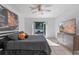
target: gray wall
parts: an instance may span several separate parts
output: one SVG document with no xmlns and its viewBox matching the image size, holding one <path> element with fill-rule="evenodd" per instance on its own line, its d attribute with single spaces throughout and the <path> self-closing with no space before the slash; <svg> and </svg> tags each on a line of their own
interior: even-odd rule
<svg viewBox="0 0 79 59">
<path fill-rule="evenodd" d="M 46 23 L 46 37 L 54 37 L 55 35 L 55 28 L 54 30 L 55 26 L 55 20 L 52 18 L 25 18 L 24 21 L 24 25 L 25 23 L 24 27 L 24 31 L 28 33 L 29 34 L 33 34 L 34 33 L 33 30 L 34 32 L 33 28 L 34 26 L 33 25 L 35 21 L 45 21 Z"/>
<path fill-rule="evenodd" d="M 55 33 L 57 37 L 57 33 L 59 32 L 59 25 L 63 22 L 70 19 L 76 18 L 76 34 L 79 35 L 79 11 L 76 12 L 78 13 L 74 13 L 70 15 L 70 14 L 66 16 L 64 16 L 60 18 L 56 19 L 55 23 L 56 21 L 55 26 Z"/>
<path fill-rule="evenodd" d="M 57 33 L 59 28 L 59 24 L 66 20 L 74 18 L 76 18 L 76 32 L 78 36 L 79 34 L 79 5 L 57 5 L 60 7 L 55 7 L 57 11 L 58 10 L 58 13 L 61 12 L 63 13 L 59 14 L 59 16 L 56 11 L 55 15 L 58 15 L 56 18 L 57 19 L 49 18 L 34 18 L 28 17 L 30 18 L 24 17 L 20 14 L 16 12 L 17 11 L 7 5 L 4 5 L 4 6 L 17 14 L 18 14 L 19 18 L 19 29 L 20 31 L 24 31 L 28 33 L 29 34 L 34 34 L 32 33 L 33 29 L 32 31 L 33 25 L 32 27 L 33 21 L 46 21 L 47 25 L 46 32 L 46 36 L 49 37 L 57 36 Z M 63 11 L 64 12 L 62 12 L 62 11 Z M 52 14 L 52 16 L 53 16 L 53 15 Z M 58 8 L 58 9 L 57 9 L 57 8 Z"/>
</svg>

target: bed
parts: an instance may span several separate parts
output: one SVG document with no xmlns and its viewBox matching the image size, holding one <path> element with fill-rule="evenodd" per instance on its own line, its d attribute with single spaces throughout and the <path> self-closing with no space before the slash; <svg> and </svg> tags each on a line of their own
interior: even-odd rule
<svg viewBox="0 0 79 59">
<path fill-rule="evenodd" d="M 18 38 L 13 37 L 13 35 L 11 36 L 10 34 L 9 36 L 4 38 L 4 39 L 8 39 L 8 41 L 5 41 L 4 46 L 5 44 L 5 49 L 4 50 L 6 55 L 50 55 L 51 51 L 50 46 L 49 46 L 47 41 L 43 35 L 31 35 L 33 36 L 26 38 L 28 39 L 20 40 L 16 39 Z M 10 40 L 9 41 L 9 39 L 10 39 Z"/>
</svg>

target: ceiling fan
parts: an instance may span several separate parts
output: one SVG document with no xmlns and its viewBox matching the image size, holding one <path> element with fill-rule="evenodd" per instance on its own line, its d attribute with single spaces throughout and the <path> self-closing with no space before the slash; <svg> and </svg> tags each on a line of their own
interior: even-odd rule
<svg viewBox="0 0 79 59">
<path fill-rule="evenodd" d="M 35 4 L 30 7 L 32 11 L 32 13 L 43 12 L 50 12 L 52 10 L 48 7 L 52 6 L 48 4 Z"/>
</svg>

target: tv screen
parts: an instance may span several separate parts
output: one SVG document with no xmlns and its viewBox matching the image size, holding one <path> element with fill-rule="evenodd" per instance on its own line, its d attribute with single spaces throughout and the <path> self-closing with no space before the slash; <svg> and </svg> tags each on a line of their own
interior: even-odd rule
<svg viewBox="0 0 79 59">
<path fill-rule="evenodd" d="M 0 6 L 0 31 L 5 31 L 14 30 L 18 30 L 18 16 L 14 13 L 7 9 L 1 5 Z"/>
</svg>

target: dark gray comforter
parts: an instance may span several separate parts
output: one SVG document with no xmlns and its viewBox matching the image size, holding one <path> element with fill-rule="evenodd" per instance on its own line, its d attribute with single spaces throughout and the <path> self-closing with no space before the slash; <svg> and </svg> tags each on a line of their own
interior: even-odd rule
<svg viewBox="0 0 79 59">
<path fill-rule="evenodd" d="M 41 51 L 42 51 L 46 53 L 48 56 L 51 52 L 51 50 L 49 46 L 47 41 L 44 36 L 40 35 L 33 35 L 33 36 L 26 38 L 28 39 L 22 40 L 16 40 L 18 39 L 14 40 L 7 41 L 6 46 L 6 50 L 27 50 L 36 51 L 34 50 L 38 51 L 36 50 Z"/>
</svg>

